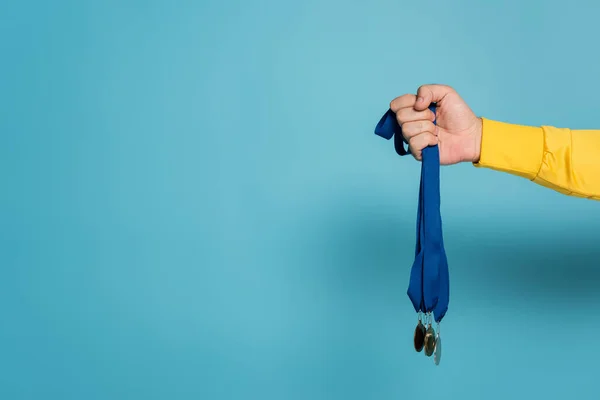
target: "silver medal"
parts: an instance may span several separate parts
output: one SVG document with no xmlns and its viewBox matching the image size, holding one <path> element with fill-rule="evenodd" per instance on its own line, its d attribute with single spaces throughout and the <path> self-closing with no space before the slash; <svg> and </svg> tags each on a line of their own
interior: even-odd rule
<svg viewBox="0 0 600 400">
<path fill-rule="evenodd" d="M 438 326 L 438 330 L 435 341 L 434 354 L 434 361 L 435 365 L 439 365 L 441 360 L 442 352 L 442 344 L 440 334 L 439 324 Z"/>
</svg>

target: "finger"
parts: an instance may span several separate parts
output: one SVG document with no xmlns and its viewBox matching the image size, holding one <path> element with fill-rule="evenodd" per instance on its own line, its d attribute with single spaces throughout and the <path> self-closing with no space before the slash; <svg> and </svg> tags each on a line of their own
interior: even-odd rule
<svg viewBox="0 0 600 400">
<path fill-rule="evenodd" d="M 402 108 L 413 107 L 416 101 L 417 96 L 413 94 L 405 94 L 392 100 L 390 104 L 390 109 L 394 112 L 396 112 Z"/>
<path fill-rule="evenodd" d="M 431 110 L 427 109 L 421 111 L 417 111 L 412 107 L 407 107 L 401 109 L 396 112 L 396 117 L 399 124 L 401 126 L 406 123 L 414 121 L 422 120 L 426 120 L 435 121 L 435 114 Z"/>
<path fill-rule="evenodd" d="M 426 132 L 431 134 L 436 135 L 436 131 L 435 126 L 432 121 L 424 120 L 418 121 L 413 121 L 405 123 L 402 127 L 402 134 L 407 141 L 416 136 Z"/>
<path fill-rule="evenodd" d="M 420 161 L 422 160 L 422 151 L 425 147 L 434 145 L 438 143 L 438 137 L 428 132 L 426 132 L 413 137 L 409 141 L 409 149 L 412 154 L 414 158 Z"/>
<path fill-rule="evenodd" d="M 423 110 L 429 107 L 432 102 L 440 102 L 447 95 L 454 92 L 454 89 L 448 86 L 444 85 L 437 85 L 424 85 L 419 88 L 417 92 L 417 99 L 415 103 L 415 109 L 419 110 Z"/>
</svg>

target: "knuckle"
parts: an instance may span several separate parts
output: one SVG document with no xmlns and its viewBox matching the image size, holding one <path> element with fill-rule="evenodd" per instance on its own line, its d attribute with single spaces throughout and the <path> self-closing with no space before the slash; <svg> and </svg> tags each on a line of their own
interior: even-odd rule
<svg viewBox="0 0 600 400">
<path fill-rule="evenodd" d="M 424 131 L 423 121 L 417 121 L 413 123 L 413 128 L 415 132 L 416 133 L 420 133 Z"/>
<path fill-rule="evenodd" d="M 431 87 L 431 85 L 427 84 L 423 84 L 425 85 L 421 85 L 418 89 L 418 91 L 420 94 L 424 94 L 430 91 Z"/>
<path fill-rule="evenodd" d="M 414 97 L 416 96 L 409 94 L 405 94 L 403 95 L 398 97 L 394 99 L 390 102 L 389 106 L 392 111 L 396 112 L 404 106 L 411 104 L 411 102 L 414 103 Z"/>
<path fill-rule="evenodd" d="M 408 122 L 406 123 L 401 124 L 402 130 L 402 131 L 405 135 L 406 136 L 411 137 L 415 135 L 414 123 Z"/>
<path fill-rule="evenodd" d="M 399 110 L 398 110 L 396 114 L 398 122 L 402 125 L 403 124 L 408 123 L 414 120 L 414 114 L 411 108 L 403 108 Z"/>
<path fill-rule="evenodd" d="M 419 153 L 418 149 L 414 148 L 413 146 L 409 144 L 409 150 L 415 159 L 418 159 L 418 155 Z"/>
<path fill-rule="evenodd" d="M 422 153 L 421 149 L 416 149 L 416 148 L 411 151 L 411 152 L 414 158 L 419 161 L 421 160 Z"/>
<path fill-rule="evenodd" d="M 419 134 L 425 130 L 424 127 L 423 121 L 414 121 L 412 122 L 408 122 L 404 124 L 403 129 L 407 129 L 407 131 L 413 135 Z"/>
<path fill-rule="evenodd" d="M 407 122 L 406 113 L 406 109 L 401 109 L 396 112 L 396 117 L 399 124 L 402 125 Z"/>
<path fill-rule="evenodd" d="M 422 150 L 423 147 L 417 137 L 415 136 L 416 137 L 411 137 L 408 141 L 409 147 L 414 151 L 418 151 Z"/>
<path fill-rule="evenodd" d="M 428 138 L 428 145 L 432 145 L 432 146 L 437 144 L 438 142 L 437 137 L 433 134 L 429 133 Z"/>
</svg>

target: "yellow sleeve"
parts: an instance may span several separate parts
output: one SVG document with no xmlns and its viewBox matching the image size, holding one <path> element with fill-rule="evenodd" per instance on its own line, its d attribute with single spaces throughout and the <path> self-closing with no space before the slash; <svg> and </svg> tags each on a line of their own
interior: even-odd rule
<svg viewBox="0 0 600 400">
<path fill-rule="evenodd" d="M 547 126 L 535 127 L 511 124 L 491 120 L 483 118 L 483 123 L 480 159 L 475 165 L 524 177 L 538 184 L 567 195 L 600 200 L 600 130 L 575 130 Z"/>
</svg>

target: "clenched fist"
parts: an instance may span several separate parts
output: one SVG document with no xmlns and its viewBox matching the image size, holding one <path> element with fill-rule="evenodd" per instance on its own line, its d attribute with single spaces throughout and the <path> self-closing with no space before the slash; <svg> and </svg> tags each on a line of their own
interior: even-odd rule
<svg viewBox="0 0 600 400">
<path fill-rule="evenodd" d="M 455 90 L 448 86 L 442 85 L 424 85 L 419 88 L 417 94 L 406 94 L 395 99 L 390 104 L 390 109 L 396 114 L 397 120 L 402 129 L 403 135 L 409 145 L 409 150 L 417 160 L 421 160 L 423 149 L 428 146 L 438 144 L 440 155 L 440 164 L 445 165 L 455 164 L 461 162 L 478 162 L 480 153 L 482 129 L 482 121 L 473 112 Z M 433 102 L 437 103 L 436 116 L 428 107 Z M 432 123 L 436 119 L 436 124 Z"/>
</svg>

